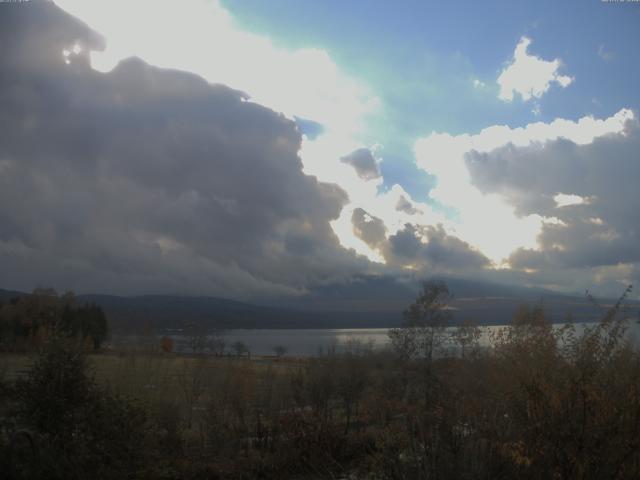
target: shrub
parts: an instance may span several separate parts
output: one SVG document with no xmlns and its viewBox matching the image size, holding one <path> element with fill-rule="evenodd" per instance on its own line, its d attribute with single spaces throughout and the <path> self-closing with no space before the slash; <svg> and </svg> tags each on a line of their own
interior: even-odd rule
<svg viewBox="0 0 640 480">
<path fill-rule="evenodd" d="M 148 420 L 146 412 L 142 405 L 114 394 L 98 386 L 88 374 L 86 357 L 81 344 L 67 339 L 55 338 L 46 345 L 25 380 L 17 382 L 18 418 L 20 426 L 30 432 L 35 445 L 34 461 L 22 471 L 18 471 L 18 478 L 34 478 L 63 479 L 74 478 L 113 479 L 144 475 L 157 466 L 151 459 L 155 449 L 151 444 L 154 440 L 154 427 Z"/>
</svg>

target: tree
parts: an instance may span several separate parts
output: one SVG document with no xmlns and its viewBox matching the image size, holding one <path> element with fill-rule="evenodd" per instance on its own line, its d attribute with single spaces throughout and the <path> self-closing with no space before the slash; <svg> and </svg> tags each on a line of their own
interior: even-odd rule
<svg viewBox="0 0 640 480">
<path fill-rule="evenodd" d="M 273 347 L 273 350 L 277 357 L 279 358 L 286 354 L 288 350 L 287 347 L 286 347 L 282 345 L 278 345 Z"/>
<path fill-rule="evenodd" d="M 16 382 L 16 421 L 35 442 L 32 463 L 19 467 L 23 471 L 11 478 L 89 478 L 100 479 L 123 478 L 150 478 L 144 472 L 153 453 L 153 442 L 157 433 L 148 423 L 147 412 L 134 401 L 123 398 L 98 385 L 90 375 L 82 342 L 56 333 L 47 341 L 26 378 Z"/>
<path fill-rule="evenodd" d="M 221 329 L 214 329 L 208 337 L 207 335 L 206 346 L 210 353 L 216 356 L 220 356 L 224 355 L 226 344 L 225 337 L 225 331 Z"/>
<path fill-rule="evenodd" d="M 106 339 L 108 334 L 108 324 L 104 313 L 100 307 L 92 303 L 79 308 L 77 313 L 80 318 L 82 337 L 92 339 L 94 350 L 98 350 Z"/>
<path fill-rule="evenodd" d="M 477 345 L 482 332 L 476 323 L 470 320 L 466 320 L 458 326 L 452 334 L 453 340 L 461 346 L 461 357 L 465 359 L 468 348 Z"/>
<path fill-rule="evenodd" d="M 19 297 L 11 300 L 0 312 L 0 330 L 6 330 L 6 337 L 12 337 L 14 341 L 19 340 L 29 347 L 42 347 L 47 340 L 54 335 L 60 335 L 72 338 L 80 338 L 96 350 L 100 348 L 108 334 L 108 324 L 104 313 L 100 307 L 94 304 L 76 305 L 73 292 L 68 292 L 59 296 L 54 289 L 34 289 L 32 294 Z"/>
<path fill-rule="evenodd" d="M 414 302 L 404 312 L 404 321 L 401 327 L 389 330 L 389 336 L 394 350 L 404 358 L 423 358 L 430 363 L 435 352 L 440 346 L 444 340 L 444 333 L 451 320 L 451 312 L 447 306 L 453 296 L 444 282 L 435 280 L 423 282 L 421 291 Z"/>
<path fill-rule="evenodd" d="M 240 341 L 236 341 L 232 346 L 233 350 L 235 351 L 237 356 L 239 357 L 246 353 L 250 356 L 250 352 L 248 347 L 244 342 Z"/>
<path fill-rule="evenodd" d="M 491 341 L 495 353 L 504 357 L 523 362 L 523 371 L 536 366 L 542 369 L 551 361 L 557 353 L 558 340 L 562 334 L 562 330 L 554 331 L 548 314 L 542 301 L 532 306 L 527 304 L 520 305 L 517 309 L 512 320 L 511 324 L 499 330 L 491 335 Z"/>
<path fill-rule="evenodd" d="M 217 356 L 223 355 L 226 346 L 225 335 L 225 331 L 221 329 L 210 329 L 202 325 L 191 323 L 184 328 L 184 333 L 189 350 L 194 354 L 203 355 L 205 351 Z"/>
<path fill-rule="evenodd" d="M 187 325 L 184 330 L 184 334 L 186 338 L 188 347 L 193 354 L 202 354 L 207 346 L 207 332 L 205 328 L 200 325 L 194 324 L 193 323 Z"/>
</svg>

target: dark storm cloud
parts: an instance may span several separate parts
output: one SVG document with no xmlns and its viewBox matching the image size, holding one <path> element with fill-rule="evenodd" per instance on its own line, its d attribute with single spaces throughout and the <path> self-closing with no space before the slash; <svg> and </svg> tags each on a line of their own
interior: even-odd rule
<svg viewBox="0 0 640 480">
<path fill-rule="evenodd" d="M 76 289 L 120 292 L 175 291 L 246 296 L 295 292 L 315 283 L 348 276 L 367 269 L 368 262 L 341 248 L 328 222 L 337 218 L 348 197 L 340 188 L 303 174 L 299 151 L 301 139 L 294 123 L 267 108 L 245 101 L 244 94 L 220 85 L 211 85 L 193 74 L 154 68 L 137 59 L 127 59 L 106 75 L 89 68 L 87 50 L 101 46 L 103 39 L 52 4 L 28 3 L 0 4 L 0 259 L 0 283 L 27 289 L 39 282 Z M 61 52 L 78 42 L 83 47 L 80 54 L 69 53 L 67 66 Z"/>
<path fill-rule="evenodd" d="M 511 266 L 518 268 L 542 268 L 563 266 L 569 268 L 612 266 L 640 262 L 640 218 L 637 208 L 640 198 L 638 183 L 640 176 L 640 127 L 637 120 L 628 120 L 624 133 L 596 138 L 592 144 L 579 145 L 564 139 L 519 148 L 508 146 L 486 154 L 473 153 L 466 158 L 474 184 L 483 191 L 502 194 L 522 215 L 534 213 L 559 219 L 562 223 L 550 223 L 545 225 L 538 239 L 540 250 L 518 249 L 510 258 Z M 559 193 L 581 196 L 584 203 L 564 206 L 557 205 L 553 198 Z"/>
<path fill-rule="evenodd" d="M 378 165 L 370 150 L 366 148 L 361 148 L 341 158 L 341 162 L 351 165 L 356 171 L 359 177 L 365 180 L 369 180 L 379 178 L 381 175 Z"/>
</svg>

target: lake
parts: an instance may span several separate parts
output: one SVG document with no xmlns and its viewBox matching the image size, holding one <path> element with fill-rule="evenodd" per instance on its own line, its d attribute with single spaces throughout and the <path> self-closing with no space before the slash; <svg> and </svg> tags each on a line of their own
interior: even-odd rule
<svg viewBox="0 0 640 480">
<path fill-rule="evenodd" d="M 344 351 L 353 341 L 365 345 L 370 345 L 375 351 L 391 347 L 387 328 L 362 328 L 360 329 L 238 329 L 226 330 L 223 337 L 229 351 L 234 343 L 240 341 L 247 345 L 253 355 L 273 355 L 275 346 L 281 345 L 287 349 L 287 355 L 300 356 L 313 356 L 330 349 L 334 349 L 339 352 Z M 481 345 L 486 346 L 490 344 L 491 334 L 505 327 L 503 326 L 483 326 L 480 341 Z M 179 334 L 169 335 L 174 339 L 175 351 L 184 352 L 188 351 L 187 340 L 185 336 Z M 629 334 L 635 344 L 640 338 L 640 325 L 634 319 L 630 324 Z M 446 349 L 453 354 L 458 350 L 456 345 L 450 344 Z M 576 328 L 579 333 L 585 326 L 594 324 L 576 324 Z"/>
</svg>

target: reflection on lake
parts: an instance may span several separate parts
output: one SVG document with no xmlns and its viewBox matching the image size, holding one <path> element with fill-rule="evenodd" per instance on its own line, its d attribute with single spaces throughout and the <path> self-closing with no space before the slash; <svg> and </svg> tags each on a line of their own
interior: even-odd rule
<svg viewBox="0 0 640 480">
<path fill-rule="evenodd" d="M 253 355 L 274 355 L 274 346 L 284 346 L 287 350 L 287 355 L 300 356 L 311 356 L 334 349 L 338 352 L 343 351 L 350 342 L 359 342 L 363 344 L 371 345 L 373 349 L 382 349 L 389 345 L 389 340 L 387 335 L 388 329 L 384 328 L 374 328 L 370 329 L 241 329 L 225 330 L 223 338 L 230 352 L 233 344 L 240 341 L 247 345 Z M 178 350 L 185 350 L 188 339 L 179 335 L 173 335 Z"/>
<path fill-rule="evenodd" d="M 371 328 L 369 329 L 236 329 L 224 331 L 224 338 L 228 351 L 232 350 L 231 346 L 236 342 L 242 342 L 247 345 L 253 355 L 273 355 L 275 346 L 284 346 L 287 350 L 287 355 L 300 356 L 311 356 L 334 349 L 338 352 L 344 351 L 351 343 L 356 342 L 362 345 L 369 345 L 376 350 L 391 348 L 387 328 Z M 505 326 L 486 326 L 481 327 L 482 333 L 478 343 L 483 346 L 489 346 L 493 335 Z M 628 334 L 635 344 L 640 338 L 640 326 L 635 320 L 630 322 Z M 175 350 L 184 352 L 188 350 L 186 337 L 179 335 L 171 335 L 175 341 Z M 444 346 L 446 353 L 455 355 L 457 348 L 455 344 L 451 343 Z M 593 324 L 576 324 L 576 333 L 580 334 L 585 327 Z M 450 334 L 455 329 L 447 329 Z M 555 325 L 559 329 L 562 325 Z"/>
</svg>

